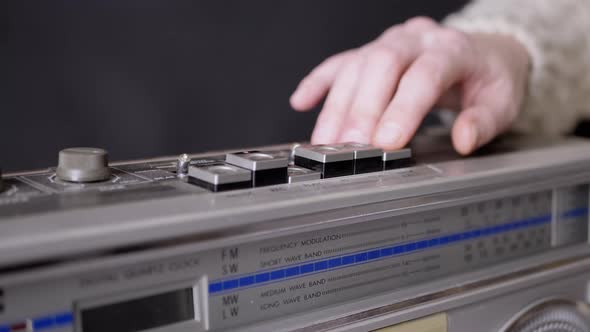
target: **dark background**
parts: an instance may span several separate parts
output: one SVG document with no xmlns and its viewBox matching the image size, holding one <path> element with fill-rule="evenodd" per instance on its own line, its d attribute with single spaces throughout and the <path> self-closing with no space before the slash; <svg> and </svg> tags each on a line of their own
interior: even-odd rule
<svg viewBox="0 0 590 332">
<path fill-rule="evenodd" d="M 336 52 L 361 45 L 376 37 L 386 28 L 416 15 L 425 15 L 440 19 L 463 5 L 463 0 L 366 1 L 356 0 L 307 0 L 287 1 L 267 0 L 231 1 L 209 0 L 182 1 L 76 0 L 46 1 L 3 1 L 0 6 L 0 165 L 6 172 L 55 165 L 58 150 L 72 146 L 96 146 L 108 149 L 112 160 L 128 159 L 304 140 L 310 136 L 317 112 L 303 114 L 290 111 L 288 98 L 302 77 L 326 57 Z"/>
</svg>

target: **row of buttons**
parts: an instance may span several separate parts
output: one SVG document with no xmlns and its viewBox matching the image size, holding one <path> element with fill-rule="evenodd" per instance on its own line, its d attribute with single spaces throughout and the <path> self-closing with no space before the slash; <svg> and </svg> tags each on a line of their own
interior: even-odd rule
<svg viewBox="0 0 590 332">
<path fill-rule="evenodd" d="M 379 171 L 406 166 L 411 159 L 411 149 L 384 151 L 366 144 L 354 143 L 341 143 L 343 144 L 298 146 L 291 151 L 252 151 L 228 154 L 221 160 L 201 160 L 191 161 L 187 155 L 182 155 L 178 162 L 178 175 L 188 174 L 191 182 L 214 191 L 264 186 L 313 180 Z M 59 164 L 56 170 L 57 179 L 67 182 L 78 183 L 97 182 L 109 179 L 111 174 L 106 150 L 95 148 L 69 148 L 59 152 Z M 2 183 L 0 174 L 0 192 Z"/>
<path fill-rule="evenodd" d="M 227 154 L 223 160 L 201 159 L 188 162 L 185 158 L 179 159 L 179 172 L 185 170 L 189 177 L 189 182 L 196 184 L 215 192 L 229 190 L 314 180 L 380 171 L 407 166 L 411 163 L 411 149 L 406 149 L 391 151 L 386 151 L 369 145 L 357 143 L 341 143 L 343 144 L 298 146 L 291 151 L 251 151 Z"/>
</svg>

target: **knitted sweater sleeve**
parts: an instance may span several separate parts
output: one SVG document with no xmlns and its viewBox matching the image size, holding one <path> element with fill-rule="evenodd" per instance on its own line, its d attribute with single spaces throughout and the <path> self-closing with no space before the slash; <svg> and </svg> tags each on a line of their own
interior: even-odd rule
<svg viewBox="0 0 590 332">
<path fill-rule="evenodd" d="M 511 35 L 523 45 L 529 52 L 532 64 L 527 93 L 521 114 L 514 125 L 514 129 L 521 132 L 531 132 L 552 135 L 564 134 L 572 130 L 578 120 L 584 117 L 590 117 L 590 0 L 474 0 L 461 11 L 446 18 L 444 24 L 468 32 L 478 32 L 495 33 Z"/>
</svg>

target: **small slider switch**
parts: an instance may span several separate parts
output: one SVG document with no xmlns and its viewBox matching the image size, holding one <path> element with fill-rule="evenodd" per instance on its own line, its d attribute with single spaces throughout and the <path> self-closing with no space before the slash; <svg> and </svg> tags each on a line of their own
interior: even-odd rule
<svg viewBox="0 0 590 332">
<path fill-rule="evenodd" d="M 283 184 L 288 182 L 288 173 L 287 169 L 289 162 L 289 154 L 283 151 L 250 151 L 246 152 L 227 154 L 225 162 L 252 171 L 252 183 L 254 187 L 258 187 L 279 184 Z"/>
<path fill-rule="evenodd" d="M 215 192 L 236 189 L 250 188 L 252 184 L 252 175 L 250 171 L 221 161 L 212 161 L 208 163 L 200 163 L 197 165 L 190 165 L 188 170 L 189 182 L 200 186 Z"/>
<path fill-rule="evenodd" d="M 361 143 L 350 142 L 339 144 L 338 146 L 352 151 L 354 155 L 354 174 L 359 174 L 382 171 L 383 169 L 383 150 L 379 148 L 374 147 L 370 145 Z"/>
<path fill-rule="evenodd" d="M 319 172 L 308 169 L 302 167 L 294 166 L 289 166 L 288 171 L 288 183 L 294 183 L 308 181 L 317 180 L 321 179 L 321 173 Z"/>
<path fill-rule="evenodd" d="M 307 168 L 316 171 L 321 172 L 323 178 L 327 178 L 350 175 L 354 174 L 354 153 L 352 150 L 336 145 L 317 145 L 313 146 L 300 146 L 295 149 L 295 165 Z"/>
<path fill-rule="evenodd" d="M 412 152 L 410 148 L 404 148 L 404 149 L 388 151 L 383 151 L 383 170 L 389 170 L 399 168 L 408 167 L 413 166 L 414 162 L 412 158 Z"/>
</svg>

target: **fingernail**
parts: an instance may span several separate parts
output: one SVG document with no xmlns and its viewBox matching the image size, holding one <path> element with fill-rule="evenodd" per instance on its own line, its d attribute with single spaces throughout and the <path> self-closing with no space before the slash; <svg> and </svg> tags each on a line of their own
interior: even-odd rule
<svg viewBox="0 0 590 332">
<path fill-rule="evenodd" d="M 397 123 L 393 122 L 388 122 L 383 124 L 377 133 L 375 139 L 378 145 L 392 145 L 396 143 L 401 136 L 401 127 Z"/>
<path fill-rule="evenodd" d="M 343 134 L 340 140 L 340 141 L 345 142 L 351 142 L 362 143 L 366 144 L 369 143 L 369 138 L 359 130 L 357 129 L 350 129 Z"/>
</svg>

